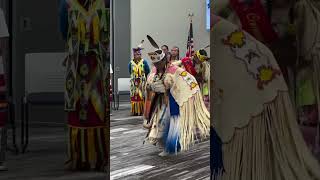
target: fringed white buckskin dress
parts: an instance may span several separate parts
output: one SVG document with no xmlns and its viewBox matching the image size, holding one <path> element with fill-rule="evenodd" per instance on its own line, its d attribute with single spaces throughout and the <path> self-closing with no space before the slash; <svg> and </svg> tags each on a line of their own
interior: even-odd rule
<svg viewBox="0 0 320 180">
<path fill-rule="evenodd" d="M 210 129 L 210 115 L 204 103 L 199 86 L 195 78 L 185 70 L 174 65 L 170 65 L 168 66 L 164 75 L 158 75 L 155 66 L 147 79 L 147 94 L 153 91 L 149 88 L 153 82 L 163 79 L 164 84 L 167 89 L 167 92 L 163 94 L 159 94 L 155 93 L 153 97 L 147 96 L 145 114 L 144 118 L 148 121 L 149 127 L 149 132 L 147 136 L 147 141 L 154 145 L 158 145 L 163 148 L 168 153 L 177 153 L 180 151 L 186 151 L 195 143 L 197 138 L 203 140 L 209 137 Z M 147 105 L 149 104 L 153 105 L 152 107 Z"/>
<path fill-rule="evenodd" d="M 215 23 L 211 31 L 211 54 L 213 58 L 212 70 L 215 88 L 220 92 L 220 97 L 219 101 L 215 100 L 213 107 L 213 124 L 217 133 L 220 137 L 222 141 L 224 170 L 223 176 L 213 168 L 213 177 L 225 180 L 313 180 L 320 179 L 320 168 L 318 163 L 306 146 L 297 123 L 294 108 L 291 103 L 287 87 L 278 65 L 270 50 L 260 43 L 247 33 L 242 31 L 235 25 L 225 20 L 215 16 Z M 213 155 L 215 147 L 211 147 Z"/>
</svg>

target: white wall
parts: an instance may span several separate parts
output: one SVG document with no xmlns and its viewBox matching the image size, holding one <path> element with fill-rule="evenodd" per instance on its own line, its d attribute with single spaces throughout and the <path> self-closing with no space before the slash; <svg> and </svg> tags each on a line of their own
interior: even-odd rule
<svg viewBox="0 0 320 180">
<path fill-rule="evenodd" d="M 202 48 L 210 44 L 210 33 L 206 29 L 206 0 L 135 0 L 131 0 L 131 48 L 137 46 L 143 38 L 145 41 L 144 46 L 145 50 L 142 53 L 144 58 L 148 58 L 146 54 L 152 49 L 150 44 L 145 35 L 151 35 L 159 45 L 167 44 L 171 50 L 171 46 L 178 46 L 180 49 L 180 56 L 185 56 L 187 40 L 189 29 L 189 22 L 188 13 L 194 13 L 193 22 L 193 32 L 195 49 Z M 209 49 L 207 51 L 209 54 Z"/>
</svg>

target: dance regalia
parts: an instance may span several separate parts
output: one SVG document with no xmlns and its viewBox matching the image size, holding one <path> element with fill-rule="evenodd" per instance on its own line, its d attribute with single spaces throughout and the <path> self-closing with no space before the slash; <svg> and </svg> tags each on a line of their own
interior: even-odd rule
<svg viewBox="0 0 320 180">
<path fill-rule="evenodd" d="M 297 50 L 294 44 L 295 39 L 294 34 L 294 26 L 289 17 L 290 9 L 290 2 L 286 8 L 274 8 L 270 9 L 270 14 L 267 14 L 266 9 L 270 8 L 273 6 L 267 7 L 264 3 L 270 4 L 272 1 L 256 0 L 231 0 L 230 3 L 231 8 L 229 14 L 229 19 L 234 18 L 230 21 L 240 26 L 247 32 L 253 36 L 258 40 L 266 45 L 270 48 L 277 60 L 284 77 L 287 83 L 290 84 L 290 89 L 293 89 L 292 70 L 295 66 L 296 54 Z M 219 11 L 217 7 L 215 12 Z"/>
<path fill-rule="evenodd" d="M 7 88 L 5 78 L 4 58 L 2 57 L 5 57 L 4 51 L 1 46 L 3 44 L 0 44 L 0 166 L 2 166 L 2 164 L 5 159 L 6 146 L 5 142 L 6 143 L 5 139 L 7 138 L 6 133 L 6 123 L 8 115 L 8 109 L 7 92 Z M 4 14 L 1 8 L 0 9 L 0 39 L 2 38 L 9 37 L 9 35 L 6 23 Z M 0 42 L 0 43 L 4 43 L 2 42 Z"/>
<path fill-rule="evenodd" d="M 182 67 L 183 68 L 189 73 L 193 76 L 196 76 L 197 75 L 197 71 L 196 71 L 194 63 L 191 57 L 185 57 L 181 59 L 180 63 Z"/>
<path fill-rule="evenodd" d="M 196 65 L 197 76 L 200 78 L 197 78 L 198 83 L 199 83 L 202 95 L 205 103 L 208 110 L 210 110 L 210 63 L 206 61 L 199 64 Z"/>
<path fill-rule="evenodd" d="M 210 111 L 210 63 L 208 62 L 209 58 L 206 54 L 204 49 L 202 49 L 196 51 L 194 56 L 198 57 L 197 58 L 199 62 L 200 60 L 200 64 L 195 64 L 195 68 L 197 73 L 196 78 L 199 84 L 206 106 Z"/>
<path fill-rule="evenodd" d="M 6 99 L 6 86 L 5 75 L 4 62 L 3 55 L 2 53 L 4 49 L 1 49 L 3 47 L 0 47 L 0 136 L 1 138 L 1 130 L 5 125 L 5 123 L 7 119 L 7 104 L 8 106 Z M 2 38 L 9 37 L 9 35 L 6 23 L 4 14 L 1 8 L 0 10 L 0 27 L 1 25 L 0 32 L 0 39 Z M 1 158 L 0 160 L 1 162 Z"/>
<path fill-rule="evenodd" d="M 148 121 L 150 122 L 150 131 L 148 135 L 148 141 L 153 144 L 156 145 L 164 146 L 166 151 L 170 153 L 175 153 L 181 150 L 184 151 L 189 149 L 190 145 L 194 144 L 196 136 L 196 131 L 198 128 L 201 140 L 209 135 L 210 119 L 210 115 L 204 104 L 199 86 L 195 78 L 186 71 L 174 65 L 170 65 L 163 76 L 164 83 L 167 89 L 167 93 L 163 94 L 155 94 L 152 104 L 154 104 L 150 113 Z M 155 80 L 159 80 L 159 74 L 158 76 L 156 70 L 154 67 L 147 81 L 147 91 L 153 91 L 148 88 Z M 145 100 L 149 101 L 150 99 Z"/>
<path fill-rule="evenodd" d="M 163 74 L 158 74 L 155 66 L 148 77 L 146 87 L 146 93 L 147 95 L 144 115 L 145 125 L 149 130 L 147 137 L 147 141 L 155 145 L 163 146 L 166 153 L 175 153 L 187 150 L 194 144 L 197 137 L 201 140 L 209 136 L 210 126 L 210 115 L 204 104 L 199 86 L 195 78 L 185 70 L 169 63 L 168 64 L 165 71 Z M 153 46 L 157 48 L 155 52 L 149 53 L 150 58 L 153 63 L 161 61 L 165 55 L 156 45 Z M 160 93 L 155 90 L 154 86 L 160 83 L 163 87 L 163 92 Z M 163 53 L 158 54 L 160 51 Z"/>
<path fill-rule="evenodd" d="M 255 38 L 260 40 L 261 42 L 270 43 L 275 41 L 278 37 L 276 33 L 273 29 L 269 19 L 265 10 L 260 1 L 261 0 L 249 0 L 252 2 L 238 2 L 241 0 L 231 0 L 230 3 L 233 9 L 234 9 L 238 16 L 241 22 L 242 28 L 247 32 L 254 36 Z"/>
<path fill-rule="evenodd" d="M 229 20 L 233 22 L 238 24 L 244 30 L 253 36 L 260 41 L 268 44 L 274 42 L 279 38 L 273 27 L 268 16 L 264 7 L 263 8 L 262 0 L 232 0 L 228 1 L 222 0 L 221 1 L 217 0 L 216 5 L 217 6 L 213 5 L 213 12 L 223 14 L 228 17 Z"/>
<path fill-rule="evenodd" d="M 306 140 L 315 153 L 320 153 L 320 106 L 320 75 L 319 71 L 320 67 L 320 15 L 319 2 L 311 0 L 301 0 L 296 3 L 295 10 L 296 14 L 297 36 L 298 58 L 298 64 L 305 65 L 299 67 L 299 69 L 296 80 L 297 80 L 296 93 L 297 107 L 300 114 L 300 121 L 302 125 L 302 129 L 305 135 Z"/>
<path fill-rule="evenodd" d="M 131 83 L 130 90 L 131 110 L 131 114 L 134 115 L 138 115 L 138 116 L 143 114 L 144 102 L 144 96 L 145 82 L 148 75 L 150 71 L 149 68 L 147 61 L 143 59 L 138 60 L 140 61 L 131 60 L 129 64 L 129 72 L 131 76 L 131 78 L 130 85 Z"/>
<path fill-rule="evenodd" d="M 87 11 L 84 7 L 84 1 L 69 0 L 62 2 L 60 14 L 61 20 L 61 28 L 67 43 L 68 48 L 67 67 L 65 90 L 65 109 L 68 113 L 69 141 L 69 160 L 66 162 L 70 169 L 91 169 L 102 170 L 106 167 L 109 155 L 108 150 L 109 139 L 108 134 L 109 115 L 108 112 L 109 103 L 108 99 L 109 93 L 109 80 L 107 79 L 109 75 L 109 57 L 106 49 L 109 43 L 109 10 L 105 8 L 104 0 L 92 0 L 86 1 L 91 5 Z"/>
<path fill-rule="evenodd" d="M 202 97 L 203 95 L 204 102 L 208 110 L 210 109 L 210 66 L 209 62 L 205 61 L 204 61 L 200 64 L 195 64 L 192 59 L 191 57 L 185 57 L 180 60 L 173 63 L 175 65 L 177 65 L 184 69 L 193 76 L 195 77 L 199 85 L 201 91 Z"/>
<path fill-rule="evenodd" d="M 220 92 L 214 94 L 215 99 L 213 103 L 213 124 L 223 144 L 223 160 L 225 172 L 221 177 L 220 171 L 216 169 L 212 166 L 213 177 L 218 177 L 224 180 L 249 180 L 264 179 L 283 180 L 320 179 L 319 165 L 308 149 L 304 141 L 297 123 L 294 110 L 289 96 L 288 89 L 274 57 L 269 49 L 250 35 L 240 29 L 235 25 L 224 20 L 220 19 L 214 26 L 211 32 L 211 42 L 213 42 L 211 52 L 213 55 L 213 69 L 214 87 L 212 92 Z M 211 155 L 215 156 L 215 146 L 211 147 Z M 211 163 L 214 165 L 217 161 L 213 158 Z"/>
</svg>

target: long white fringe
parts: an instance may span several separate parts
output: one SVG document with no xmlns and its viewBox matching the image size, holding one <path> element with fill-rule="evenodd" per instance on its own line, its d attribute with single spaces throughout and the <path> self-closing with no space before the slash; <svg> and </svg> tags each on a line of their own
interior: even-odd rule
<svg viewBox="0 0 320 180">
<path fill-rule="evenodd" d="M 223 145 L 225 172 L 224 176 L 218 178 L 225 180 L 320 180 L 320 166 L 307 147 L 301 134 L 296 119 L 295 115 L 288 92 L 280 92 L 274 101 L 265 105 L 264 110 L 260 116 L 254 117 L 246 127 L 240 129 L 236 129 L 235 134 L 231 141 Z"/>
<path fill-rule="evenodd" d="M 197 131 L 198 129 L 200 136 L 200 140 L 201 140 L 209 136 L 210 132 L 210 115 L 203 101 L 202 96 L 200 92 L 198 92 L 191 98 L 195 99 L 191 99 L 183 104 L 180 108 L 180 117 L 179 121 L 180 133 L 180 140 L 181 150 L 183 151 L 187 150 L 191 147 L 190 146 L 194 144 L 196 139 Z"/>
</svg>

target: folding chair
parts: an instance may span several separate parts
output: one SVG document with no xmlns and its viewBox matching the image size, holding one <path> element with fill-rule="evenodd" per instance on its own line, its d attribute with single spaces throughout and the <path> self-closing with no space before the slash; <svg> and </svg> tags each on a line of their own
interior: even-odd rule
<svg viewBox="0 0 320 180">
<path fill-rule="evenodd" d="M 118 83 L 116 95 L 117 96 L 116 100 L 117 98 L 117 103 L 116 110 L 119 110 L 120 95 L 130 95 L 130 82 L 131 78 L 118 78 Z"/>
<path fill-rule="evenodd" d="M 32 54 L 25 54 L 25 94 L 22 99 L 22 106 L 21 135 L 21 140 L 22 152 L 24 153 L 28 147 L 29 139 L 29 107 L 32 105 L 64 105 L 64 82 L 65 70 L 62 63 L 67 54 L 65 53 L 34 53 Z"/>
</svg>

